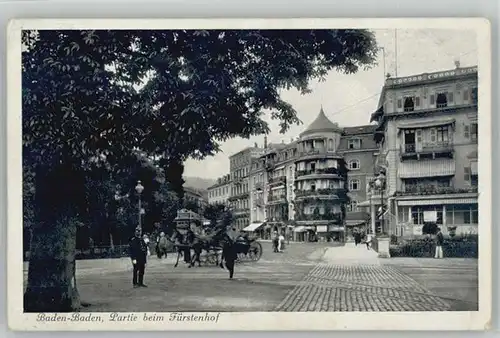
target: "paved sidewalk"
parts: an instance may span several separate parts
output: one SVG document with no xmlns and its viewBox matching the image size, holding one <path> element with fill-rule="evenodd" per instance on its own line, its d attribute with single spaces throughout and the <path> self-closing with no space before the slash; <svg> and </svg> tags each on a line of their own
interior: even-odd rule
<svg viewBox="0 0 500 338">
<path fill-rule="evenodd" d="M 321 262 L 305 276 L 277 307 L 276 311 L 300 312 L 307 311 L 472 311 L 477 310 L 477 299 L 475 291 L 477 284 L 473 267 L 463 268 L 474 263 L 470 260 L 461 262 L 460 270 L 463 276 L 449 275 L 445 272 L 451 270 L 450 262 L 428 260 L 400 259 L 379 259 L 377 253 L 362 246 L 358 246 L 348 243 L 345 247 L 330 248 L 326 251 Z M 440 271 L 437 279 L 435 271 Z M 423 272 L 423 279 L 418 273 Z"/>
<path fill-rule="evenodd" d="M 355 266 L 360 265 L 380 265 L 380 263 L 377 252 L 373 250 L 368 250 L 365 245 L 359 245 L 357 246 L 353 243 L 347 243 L 341 247 L 329 248 L 325 253 L 323 257 L 323 261 L 330 264 Z"/>
</svg>

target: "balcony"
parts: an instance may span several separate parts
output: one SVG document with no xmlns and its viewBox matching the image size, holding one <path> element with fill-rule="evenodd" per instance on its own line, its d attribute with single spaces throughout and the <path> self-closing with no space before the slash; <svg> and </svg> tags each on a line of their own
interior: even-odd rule
<svg viewBox="0 0 500 338">
<path fill-rule="evenodd" d="M 250 213 L 250 210 L 247 208 L 236 208 L 232 210 L 233 214 L 236 215 L 245 215 Z"/>
<path fill-rule="evenodd" d="M 327 221 L 332 223 L 341 224 L 342 222 L 342 217 L 341 213 L 331 213 L 319 214 L 317 213 L 313 214 L 309 214 L 297 213 L 295 216 L 295 220 L 299 222 L 312 221 Z"/>
<path fill-rule="evenodd" d="M 458 189 L 459 188 L 441 186 L 431 185 L 414 185 L 407 187 L 405 187 L 404 191 L 398 191 L 394 194 L 397 196 L 423 195 L 440 195 L 455 194 L 478 193 L 478 187 L 474 187 Z"/>
<path fill-rule="evenodd" d="M 281 195 L 274 196 L 272 195 L 268 196 L 267 204 L 270 205 L 278 204 L 282 204 L 287 203 L 286 196 L 287 195 L 283 194 Z"/>
<path fill-rule="evenodd" d="M 337 155 L 337 153 L 333 150 L 328 150 L 325 148 L 317 148 L 313 149 L 308 149 L 300 151 L 297 153 L 297 157 L 300 158 L 315 157 L 319 156 L 332 155 Z"/>
<path fill-rule="evenodd" d="M 268 171 L 271 171 L 275 169 L 276 164 L 274 160 L 265 160 L 264 164 L 264 168 Z"/>
<path fill-rule="evenodd" d="M 241 177 L 234 177 L 233 183 L 236 185 L 241 185 L 239 184 L 243 183 L 243 178 Z"/>
<path fill-rule="evenodd" d="M 271 185 L 285 185 L 286 183 L 286 176 L 282 175 L 280 176 L 274 177 L 269 179 L 268 184 Z"/>
<path fill-rule="evenodd" d="M 401 146 L 401 158 L 414 158 L 419 159 L 422 157 L 430 157 L 434 158 L 439 157 L 453 157 L 453 144 L 450 142 L 438 142 L 436 143 L 424 143 L 418 146 L 418 148 L 416 144 L 405 144 Z"/>
<path fill-rule="evenodd" d="M 264 185 L 263 182 L 256 182 L 254 185 L 254 190 L 258 191 L 262 191 L 264 189 Z"/>
<path fill-rule="evenodd" d="M 328 189 L 304 190 L 297 190 L 295 191 L 295 195 L 296 199 L 301 199 L 303 198 L 315 196 L 328 198 L 335 199 L 339 199 L 339 195 L 342 195 L 341 196 L 346 194 L 346 190 L 345 189 L 337 188 L 330 188 Z"/>
<path fill-rule="evenodd" d="M 313 169 L 305 170 L 300 170 L 296 171 L 296 175 L 294 176 L 298 177 L 307 175 L 320 174 L 330 174 L 341 175 L 340 170 L 336 168 L 321 168 L 323 169 L 319 169 L 311 170 Z"/>
</svg>

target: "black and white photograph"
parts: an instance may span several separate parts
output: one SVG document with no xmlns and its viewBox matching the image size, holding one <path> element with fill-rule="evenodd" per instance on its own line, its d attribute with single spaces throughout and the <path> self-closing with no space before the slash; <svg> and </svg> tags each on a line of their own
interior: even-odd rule
<svg viewBox="0 0 500 338">
<path fill-rule="evenodd" d="M 385 322 L 388 327 L 440 329 L 482 327 L 491 315 L 490 188 L 490 26 L 480 19 L 464 19 L 408 20 L 408 25 L 377 19 L 358 21 L 306 20 L 251 21 L 181 20 L 147 25 L 147 20 L 74 20 L 21 20 L 10 24 L 8 57 L 9 211 L 8 237 L 10 326 L 20 329 L 139 329 L 144 326 L 164 330 L 191 329 L 272 329 L 281 330 L 338 328 L 363 329 Z"/>
</svg>

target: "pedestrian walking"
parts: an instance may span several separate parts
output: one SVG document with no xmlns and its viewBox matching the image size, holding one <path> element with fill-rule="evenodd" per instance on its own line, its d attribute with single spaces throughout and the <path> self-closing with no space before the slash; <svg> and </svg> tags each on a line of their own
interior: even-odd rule
<svg viewBox="0 0 500 338">
<path fill-rule="evenodd" d="M 151 254 L 149 245 L 150 241 L 149 236 L 146 234 L 144 234 L 143 237 L 143 239 L 147 247 L 147 256 L 149 257 Z"/>
<path fill-rule="evenodd" d="M 160 260 L 164 255 L 166 259 L 167 257 L 167 253 L 168 241 L 166 237 L 164 232 L 161 232 L 158 238 L 157 239 L 157 255 Z"/>
<path fill-rule="evenodd" d="M 278 252 L 282 253 L 284 249 L 285 239 L 282 232 L 282 234 L 279 235 L 278 240 Z"/>
<path fill-rule="evenodd" d="M 357 230 L 354 234 L 354 236 L 355 246 L 356 246 L 361 243 L 361 235 Z"/>
<path fill-rule="evenodd" d="M 371 234 L 367 234 L 366 236 L 366 240 L 365 242 L 368 250 L 371 250 L 372 235 Z"/>
<path fill-rule="evenodd" d="M 235 263 L 237 259 L 237 252 L 236 241 L 229 235 L 227 233 L 223 242 L 222 258 L 220 264 L 220 268 L 224 268 L 223 262 L 224 263 L 229 272 L 229 278 L 233 280 Z"/>
<path fill-rule="evenodd" d="M 147 245 L 141 235 L 141 228 L 137 227 L 135 231 L 135 235 L 130 241 L 129 246 L 130 256 L 133 266 L 133 284 L 134 288 L 141 287 L 147 287 L 144 283 L 145 268 L 147 261 L 147 254 L 148 250 Z"/>
<path fill-rule="evenodd" d="M 443 258 L 443 253 L 442 246 L 444 241 L 444 237 L 442 233 L 440 228 L 438 226 L 437 231 L 436 238 L 436 242 L 435 257 L 433 258 L 439 259 Z"/>
<path fill-rule="evenodd" d="M 278 233 L 279 232 L 275 231 L 273 233 L 273 239 L 272 237 L 273 245 L 273 252 L 277 253 L 279 250 L 278 251 L 279 243 L 279 238 Z"/>
</svg>

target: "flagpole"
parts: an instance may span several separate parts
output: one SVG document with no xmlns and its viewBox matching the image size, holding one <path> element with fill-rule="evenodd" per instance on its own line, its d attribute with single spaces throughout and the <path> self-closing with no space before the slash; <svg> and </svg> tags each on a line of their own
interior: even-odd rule
<svg viewBox="0 0 500 338">
<path fill-rule="evenodd" d="M 398 43 L 397 34 L 397 29 L 395 29 L 395 77 L 397 77 L 398 71 L 398 52 L 397 41 Z"/>
</svg>

